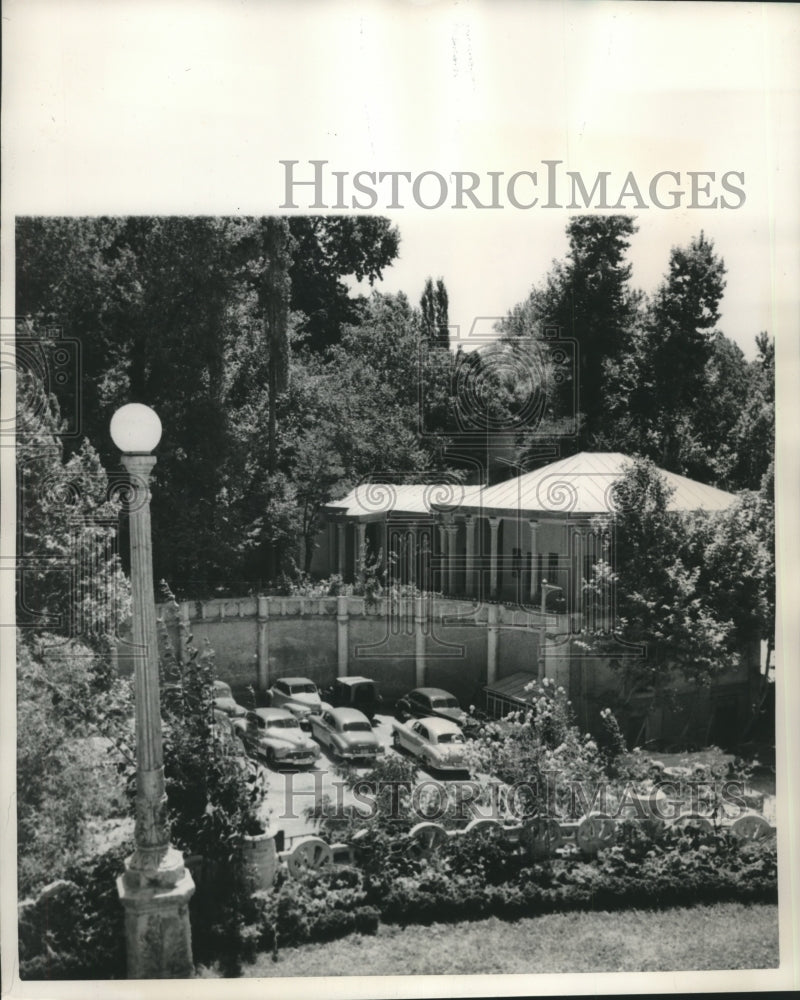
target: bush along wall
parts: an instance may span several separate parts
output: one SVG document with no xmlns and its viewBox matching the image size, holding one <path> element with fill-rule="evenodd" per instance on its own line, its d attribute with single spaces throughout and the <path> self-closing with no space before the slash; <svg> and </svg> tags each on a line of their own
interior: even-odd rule
<svg viewBox="0 0 800 1000">
<path fill-rule="evenodd" d="M 421 859 L 388 853 L 388 837 L 376 830 L 360 844 L 358 866 L 328 866 L 294 878 L 281 868 L 273 891 L 258 893 L 250 910 L 247 932 L 250 954 L 271 950 L 276 957 L 281 947 L 329 940 L 354 932 L 373 934 L 381 923 L 406 925 L 478 919 L 494 915 L 507 920 L 558 911 L 579 910 L 605 911 L 735 901 L 750 903 L 777 902 L 777 864 L 775 840 L 744 842 L 726 833 L 691 829 L 654 839 L 637 829 L 589 862 L 577 857 L 533 863 L 524 855 L 501 852 L 491 834 L 478 834 L 470 838 L 453 838 L 440 853 Z"/>
</svg>

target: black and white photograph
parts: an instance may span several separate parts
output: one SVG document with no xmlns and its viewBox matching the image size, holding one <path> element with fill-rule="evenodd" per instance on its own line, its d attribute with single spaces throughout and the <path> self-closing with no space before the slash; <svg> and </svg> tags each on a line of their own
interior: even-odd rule
<svg viewBox="0 0 800 1000">
<path fill-rule="evenodd" d="M 454 996 L 730 992 L 797 988 L 797 769 L 798 373 L 800 18 L 791 4 L 465 2 L 105 4 L 8 3 L 3 83 L 2 490 L 2 914 L 3 996 L 178 996 L 186 980 L 206 996 Z"/>
</svg>

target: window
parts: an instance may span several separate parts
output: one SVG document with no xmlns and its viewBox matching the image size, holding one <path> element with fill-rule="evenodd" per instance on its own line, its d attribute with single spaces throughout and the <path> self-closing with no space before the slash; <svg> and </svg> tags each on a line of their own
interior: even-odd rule
<svg viewBox="0 0 800 1000">
<path fill-rule="evenodd" d="M 432 707 L 436 709 L 458 709 L 459 707 L 458 701 L 453 697 L 440 697 L 433 700 Z"/>
<path fill-rule="evenodd" d="M 294 729 L 299 728 L 299 725 L 295 719 L 281 718 L 274 718 L 269 720 L 266 724 L 268 729 Z"/>
<path fill-rule="evenodd" d="M 317 694 L 317 687 L 311 682 L 304 682 L 302 683 L 297 683 L 291 686 L 289 693 L 294 694 Z"/>
<path fill-rule="evenodd" d="M 346 723 L 343 727 L 343 731 L 350 732 L 371 732 L 372 728 L 368 722 L 357 722 Z"/>
<path fill-rule="evenodd" d="M 548 558 L 548 571 L 547 582 L 551 585 L 560 585 L 559 576 L 559 557 L 557 552 L 550 552 Z"/>
<path fill-rule="evenodd" d="M 290 690 L 289 685 L 282 681 L 278 681 L 275 685 L 275 690 L 283 694 L 290 694 Z"/>
</svg>

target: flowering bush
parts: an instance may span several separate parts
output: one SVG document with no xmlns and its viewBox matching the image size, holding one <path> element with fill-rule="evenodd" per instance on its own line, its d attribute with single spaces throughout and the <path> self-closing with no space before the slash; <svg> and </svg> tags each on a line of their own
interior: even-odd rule
<svg viewBox="0 0 800 1000">
<path fill-rule="evenodd" d="M 478 735 L 468 746 L 469 765 L 473 773 L 492 774 L 508 785 L 515 787 L 515 806 L 518 816 L 545 813 L 567 816 L 572 812 L 570 788 L 577 782 L 597 783 L 605 776 L 605 760 L 593 738 L 588 734 L 582 734 L 575 724 L 571 705 L 563 688 L 546 678 L 541 683 L 532 685 L 533 701 L 528 709 L 515 712 L 498 722 L 483 722 L 478 728 Z"/>
</svg>

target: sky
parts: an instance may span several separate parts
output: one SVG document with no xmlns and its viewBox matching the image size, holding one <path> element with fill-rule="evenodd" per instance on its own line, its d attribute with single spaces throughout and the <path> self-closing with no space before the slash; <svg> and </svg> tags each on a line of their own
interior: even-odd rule
<svg viewBox="0 0 800 1000">
<path fill-rule="evenodd" d="M 492 321 L 526 298 L 533 284 L 541 284 L 555 259 L 564 259 L 568 250 L 565 214 L 549 218 L 529 215 L 511 219 L 481 219 L 479 239 L 475 234 L 475 221 L 463 218 L 441 226 L 440 220 L 398 215 L 394 218 L 401 234 L 400 257 L 374 287 L 381 292 L 405 292 L 416 305 L 427 277 L 443 277 L 448 291 L 450 323 L 459 327 L 458 340 L 468 347 L 472 330 L 480 341 L 491 334 Z M 627 260 L 632 264 L 631 286 L 652 294 L 666 275 L 671 247 L 688 243 L 703 230 L 714 242 L 717 253 L 727 262 L 727 281 L 718 328 L 738 344 L 748 358 L 755 356 L 755 336 L 762 330 L 774 332 L 770 288 L 770 257 L 767 236 L 755 234 L 749 241 L 741 240 L 734 220 L 698 218 L 689 212 L 668 221 L 639 212 L 637 218 L 638 231 L 632 238 Z M 477 240 L 474 254 L 464 244 Z M 367 294 L 370 288 L 365 281 L 358 288 Z"/>
<path fill-rule="evenodd" d="M 630 170 L 642 188 L 660 171 L 699 171 L 724 172 L 743 172 L 746 201 L 737 209 L 635 210 L 640 230 L 632 242 L 633 284 L 652 293 L 666 270 L 670 248 L 706 230 L 729 268 L 720 328 L 752 357 L 754 337 L 763 328 L 777 336 L 796 327 L 795 279 L 798 268 L 798 195 L 794 181 L 800 156 L 796 84 L 800 42 L 793 4 L 480 2 L 276 3 L 171 0 L 100 5 L 91 0 L 10 0 L 7 28 L 13 35 L 16 76 L 6 73 L 4 204 L 17 212 L 64 214 L 262 214 L 281 210 L 285 195 L 283 159 L 327 161 L 327 171 L 371 171 L 504 172 L 543 170 L 542 160 L 555 159 L 587 181 L 606 169 L 617 187 Z M 404 290 L 416 302 L 428 275 L 444 278 L 450 294 L 451 320 L 466 336 L 476 318 L 503 316 L 566 250 L 567 210 L 419 210 L 386 210 L 381 202 L 373 210 L 390 216 L 402 231 L 401 255 L 381 284 L 384 291 Z"/>
</svg>

